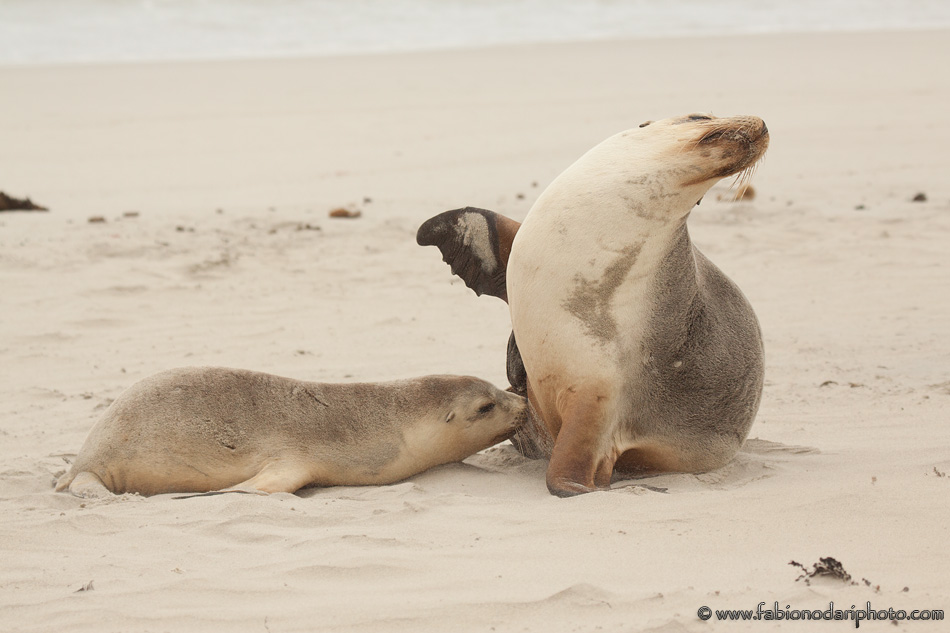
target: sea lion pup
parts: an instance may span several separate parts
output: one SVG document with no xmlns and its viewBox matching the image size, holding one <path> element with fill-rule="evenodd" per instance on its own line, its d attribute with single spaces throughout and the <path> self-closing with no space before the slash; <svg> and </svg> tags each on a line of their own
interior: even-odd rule
<svg viewBox="0 0 950 633">
<path fill-rule="evenodd" d="M 691 243 L 686 224 L 690 211 L 717 180 L 732 175 L 748 176 L 769 145 L 765 122 L 755 117 L 716 118 L 701 113 L 647 123 L 616 135 L 592 149 L 553 181 L 529 211 L 522 225 L 486 210 L 467 208 L 438 215 L 420 226 L 417 242 L 438 245 L 446 260 L 471 288 L 509 301 L 513 332 L 509 345 L 508 366 L 513 389 L 528 395 L 530 422 L 524 428 L 537 430 L 515 444 L 529 456 L 550 454 L 546 485 L 554 495 L 569 496 L 609 487 L 614 469 L 641 474 L 708 471 L 726 464 L 741 447 L 757 411 L 763 384 L 763 344 L 757 319 L 742 292 Z"/>
<path fill-rule="evenodd" d="M 93 429 L 69 471 L 59 478 L 55 489 L 83 497 L 132 492 L 148 495 L 176 492 L 201 492 L 221 490 L 291 493 L 305 486 L 389 484 L 444 463 L 460 461 L 511 436 L 525 416 L 525 399 L 470 376 L 430 376 L 385 383 L 328 384 L 302 381 L 251 371 L 211 367 L 197 367 L 168 370 L 140 381 L 116 398 Z"/>
</svg>

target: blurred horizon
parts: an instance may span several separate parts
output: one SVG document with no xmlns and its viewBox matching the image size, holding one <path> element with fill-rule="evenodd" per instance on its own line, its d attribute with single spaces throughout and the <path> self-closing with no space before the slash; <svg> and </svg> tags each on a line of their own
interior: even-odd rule
<svg viewBox="0 0 950 633">
<path fill-rule="evenodd" d="M 768 33 L 928 29 L 950 26 L 950 1 L 941 0 L 607 0 L 0 0 L 0 65 L 15 65 L 304 57 L 464 48 L 523 43 Z"/>
</svg>

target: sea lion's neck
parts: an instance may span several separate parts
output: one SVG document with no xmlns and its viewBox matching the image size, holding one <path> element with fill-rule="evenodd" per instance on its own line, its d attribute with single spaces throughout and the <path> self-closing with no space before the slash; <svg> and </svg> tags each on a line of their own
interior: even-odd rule
<svg viewBox="0 0 950 633">
<path fill-rule="evenodd" d="M 656 276 L 656 285 L 665 291 L 657 293 L 658 310 L 662 313 L 676 312 L 688 309 L 697 299 L 697 254 L 684 221 L 666 244 L 666 253 L 657 259 L 653 272 Z"/>
</svg>

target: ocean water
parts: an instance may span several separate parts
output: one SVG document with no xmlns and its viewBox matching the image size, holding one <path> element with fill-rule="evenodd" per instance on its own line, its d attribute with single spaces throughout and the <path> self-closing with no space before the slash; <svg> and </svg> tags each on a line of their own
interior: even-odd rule
<svg viewBox="0 0 950 633">
<path fill-rule="evenodd" d="M 511 43 L 747 33 L 918 29 L 950 26 L 950 0 L 0 0 L 0 65 L 316 56 L 471 47 Z"/>
</svg>

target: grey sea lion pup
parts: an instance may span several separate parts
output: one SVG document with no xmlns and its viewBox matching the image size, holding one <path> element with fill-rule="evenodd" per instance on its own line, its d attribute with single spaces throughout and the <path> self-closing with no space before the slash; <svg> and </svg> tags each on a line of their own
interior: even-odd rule
<svg viewBox="0 0 950 633">
<path fill-rule="evenodd" d="M 730 175 L 748 176 L 769 145 L 769 133 L 762 119 L 748 116 L 725 118 L 694 114 L 647 123 L 604 140 L 567 169 L 542 193 L 521 224 L 490 211 L 468 208 L 443 213 L 422 224 L 416 239 L 422 245 L 437 245 L 455 273 L 477 292 L 508 300 L 513 330 L 508 352 L 508 373 L 513 389 L 529 399 L 529 422 L 513 441 L 528 456 L 550 456 L 546 482 L 553 495 L 568 496 L 608 487 L 615 468 L 631 473 L 702 472 L 725 465 L 741 447 L 755 416 L 763 387 L 763 347 L 760 329 L 751 306 L 737 286 L 691 243 L 686 222 L 692 209 L 715 182 Z"/>
<path fill-rule="evenodd" d="M 465 376 L 430 376 L 384 383 L 328 384 L 302 381 L 246 370 L 209 367 L 173 369 L 141 380 L 118 397 L 95 425 L 69 471 L 57 480 L 56 489 L 82 497 L 134 492 L 146 495 L 176 492 L 203 492 L 223 489 L 258 492 L 292 492 L 309 485 L 356 485 L 393 483 L 440 464 L 459 461 L 512 435 L 525 416 L 525 398 L 498 389 L 483 380 Z"/>
</svg>

